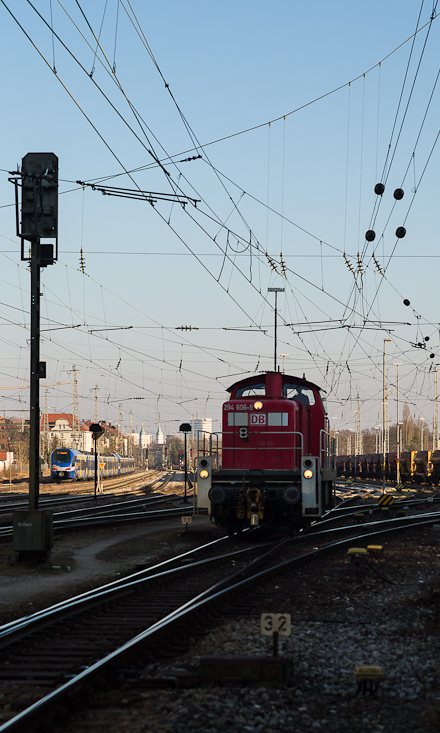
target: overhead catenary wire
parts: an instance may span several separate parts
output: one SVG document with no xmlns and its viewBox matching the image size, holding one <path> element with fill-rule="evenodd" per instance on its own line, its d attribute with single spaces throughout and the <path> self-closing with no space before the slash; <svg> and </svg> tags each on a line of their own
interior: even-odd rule
<svg viewBox="0 0 440 733">
<path fill-rule="evenodd" d="M 220 253 L 219 256 L 221 256 Z"/>
</svg>

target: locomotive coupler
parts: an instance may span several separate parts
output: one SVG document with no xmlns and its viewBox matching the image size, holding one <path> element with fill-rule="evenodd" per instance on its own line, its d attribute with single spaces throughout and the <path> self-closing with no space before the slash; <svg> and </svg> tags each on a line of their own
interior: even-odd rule
<svg viewBox="0 0 440 733">
<path fill-rule="evenodd" d="M 247 502 L 247 517 L 250 521 L 250 525 L 253 527 L 259 526 L 260 521 L 263 517 L 264 510 L 262 498 L 262 492 L 258 489 L 254 487 L 247 490 L 246 494 Z"/>
</svg>

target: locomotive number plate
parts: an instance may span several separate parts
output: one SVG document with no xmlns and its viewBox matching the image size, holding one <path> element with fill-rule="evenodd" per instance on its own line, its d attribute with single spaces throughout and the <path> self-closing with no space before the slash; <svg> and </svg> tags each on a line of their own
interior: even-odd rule
<svg viewBox="0 0 440 733">
<path fill-rule="evenodd" d="M 261 634 L 267 636 L 272 636 L 275 632 L 280 636 L 290 636 L 291 632 L 291 618 L 290 614 L 285 614 L 263 613 L 261 616 Z"/>
</svg>

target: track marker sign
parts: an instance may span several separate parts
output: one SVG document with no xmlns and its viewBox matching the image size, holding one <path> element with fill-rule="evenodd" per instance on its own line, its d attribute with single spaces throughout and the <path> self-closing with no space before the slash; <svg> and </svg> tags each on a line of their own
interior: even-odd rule
<svg viewBox="0 0 440 733">
<path fill-rule="evenodd" d="M 260 618 L 261 624 L 261 634 L 267 636 L 271 636 L 275 634 L 282 636 L 290 636 L 291 632 L 291 618 L 290 614 L 285 614 L 263 613 Z"/>
<path fill-rule="evenodd" d="M 388 494 L 382 494 L 378 500 L 378 502 L 379 506 L 383 507 L 392 505 L 394 502 L 394 497 Z"/>
</svg>

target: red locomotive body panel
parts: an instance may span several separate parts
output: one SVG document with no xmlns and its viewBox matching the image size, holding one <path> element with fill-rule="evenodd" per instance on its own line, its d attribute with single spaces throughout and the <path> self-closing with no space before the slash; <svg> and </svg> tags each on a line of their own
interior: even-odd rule
<svg viewBox="0 0 440 733">
<path fill-rule="evenodd" d="M 292 470 L 300 468 L 301 455 L 312 455 L 319 456 L 322 448 L 322 433 L 325 429 L 325 414 L 318 387 L 306 380 L 273 372 L 261 377 L 252 377 L 233 385 L 229 390 L 232 398 L 223 405 L 223 458 L 222 465 L 224 469 L 265 470 Z"/>
<path fill-rule="evenodd" d="M 222 466 L 226 469 L 262 470 L 267 469 L 278 469 L 291 470 L 300 467 L 301 447 L 301 415 L 300 405 L 282 400 L 268 400 L 262 399 L 257 402 L 263 406 L 258 410 L 254 408 L 254 400 L 227 401 L 223 406 L 223 459 Z"/>
</svg>

